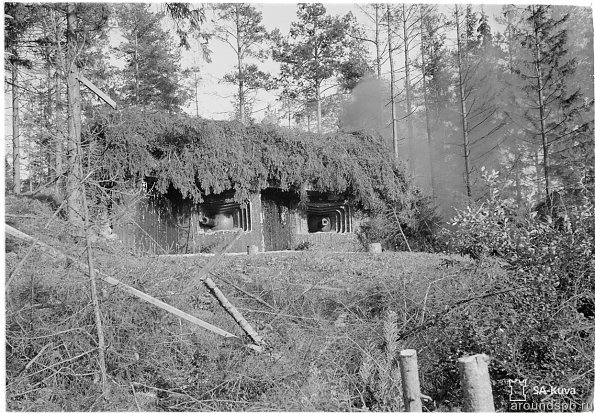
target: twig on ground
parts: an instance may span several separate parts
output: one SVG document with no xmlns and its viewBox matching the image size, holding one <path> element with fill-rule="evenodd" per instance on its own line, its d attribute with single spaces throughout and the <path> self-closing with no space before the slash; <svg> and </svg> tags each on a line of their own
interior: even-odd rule
<svg viewBox="0 0 595 413">
<path fill-rule="evenodd" d="M 42 354 L 45 350 L 53 344 L 52 342 L 49 342 L 38 352 L 36 356 L 31 359 L 19 372 L 16 376 L 17 377 L 25 371 L 29 369 L 33 364 Z"/>
</svg>

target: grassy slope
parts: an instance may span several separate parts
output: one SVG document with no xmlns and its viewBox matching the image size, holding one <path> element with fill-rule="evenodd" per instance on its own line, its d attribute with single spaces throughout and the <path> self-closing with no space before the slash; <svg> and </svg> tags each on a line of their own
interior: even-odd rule
<svg viewBox="0 0 595 413">
<path fill-rule="evenodd" d="M 270 348 L 260 355 L 205 331 L 107 285 L 101 284 L 102 307 L 107 344 L 108 372 L 112 380 L 112 392 L 107 401 L 99 399 L 94 353 L 70 360 L 95 348 L 95 333 L 86 277 L 60 261 L 34 250 L 12 283 L 7 296 L 7 401 L 9 409 L 44 410 L 127 410 L 140 408 L 150 410 L 356 410 L 364 408 L 400 409 L 398 373 L 390 360 L 400 348 L 426 348 L 423 335 L 412 334 L 400 340 L 400 335 L 431 324 L 432 317 L 457 301 L 482 294 L 502 272 L 495 264 L 480 269 L 462 257 L 423 253 L 343 254 L 310 251 L 224 257 L 211 273 L 217 284 L 266 340 Z M 137 256 L 121 249 L 116 242 L 98 239 L 94 250 L 99 270 L 239 336 L 242 332 L 196 279 L 198 271 L 211 257 L 174 258 Z M 82 260 L 84 252 L 82 239 L 60 219 L 43 228 L 52 213 L 46 204 L 8 198 L 7 214 L 35 214 L 37 219 L 10 219 L 6 222 Z M 28 247 L 7 241 L 6 271 L 10 273 L 27 252 Z M 424 391 L 436 397 L 440 386 L 422 374 Z M 434 360 L 422 351 L 419 356 L 421 369 L 429 369 Z M 262 299 L 269 307 L 231 287 L 230 283 Z M 48 345 L 28 369 L 23 368 Z"/>
</svg>

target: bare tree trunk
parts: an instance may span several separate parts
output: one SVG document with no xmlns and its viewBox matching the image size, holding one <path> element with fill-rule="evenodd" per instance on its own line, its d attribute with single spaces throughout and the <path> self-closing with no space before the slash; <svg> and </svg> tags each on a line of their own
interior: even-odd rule
<svg viewBox="0 0 595 413">
<path fill-rule="evenodd" d="M 415 169 L 416 165 L 415 160 L 415 150 L 412 117 L 412 106 L 411 102 L 412 98 L 411 93 L 410 68 L 409 57 L 409 29 L 407 25 L 408 18 L 406 12 L 405 4 L 402 4 L 403 39 L 405 64 L 405 87 L 406 97 L 407 119 L 407 139 L 409 150 L 409 162 L 411 173 L 415 175 Z"/>
<path fill-rule="evenodd" d="M 470 155 L 468 129 L 468 124 L 466 104 L 466 95 L 463 77 L 463 72 L 461 38 L 460 30 L 459 11 L 458 6 L 455 6 L 456 27 L 457 41 L 457 54 L 458 76 L 458 85 L 462 119 L 463 139 L 463 146 L 465 170 L 465 181 L 467 196 L 471 199 L 470 168 L 469 159 Z"/>
<path fill-rule="evenodd" d="M 380 35 L 380 16 L 379 12 L 381 5 L 379 4 L 374 4 L 373 6 L 375 10 L 375 35 L 376 57 L 377 79 L 380 80 L 381 78 L 381 58 Z"/>
<path fill-rule="evenodd" d="M 20 195 L 21 191 L 20 160 L 21 158 L 20 129 L 20 123 L 19 112 L 20 108 L 19 95 L 19 87 L 18 70 L 14 61 L 11 68 L 12 70 L 12 134 L 13 166 L 13 192 Z"/>
<path fill-rule="evenodd" d="M 534 156 L 534 160 L 535 172 L 537 187 L 537 198 L 540 199 L 542 195 L 541 180 L 539 172 L 540 163 L 539 160 L 539 150 L 536 148 Z"/>
<path fill-rule="evenodd" d="M 67 38 L 68 42 L 67 47 L 67 52 L 68 58 L 66 63 L 67 75 L 68 113 L 68 141 L 67 150 L 68 172 L 66 189 L 68 198 L 67 208 L 69 221 L 74 224 L 81 226 L 83 218 L 83 200 L 84 194 L 82 188 L 82 159 L 80 158 L 81 150 L 81 106 L 80 87 L 78 79 L 79 75 L 79 69 L 76 62 L 77 50 L 76 36 L 74 30 L 76 22 L 76 12 L 74 4 L 69 3 L 67 7 Z"/>
<path fill-rule="evenodd" d="M 317 83 L 316 88 L 316 92 L 317 112 L 317 132 L 320 134 L 322 132 L 321 123 L 321 116 L 322 118 L 321 109 L 321 98 L 320 85 L 321 84 Z"/>
<path fill-rule="evenodd" d="M 138 52 L 138 34 L 139 33 L 135 32 L 135 99 L 137 106 L 139 103 L 139 90 L 140 86 L 139 81 L 139 73 Z"/>
<path fill-rule="evenodd" d="M 48 56 L 47 61 L 47 71 L 45 81 L 46 95 L 46 99 L 44 111 L 44 131 L 46 138 L 44 139 L 45 143 L 44 149 L 48 167 L 47 176 L 48 181 L 52 180 L 56 177 L 55 173 L 55 169 L 52 171 L 54 164 L 54 160 L 55 154 L 51 145 L 53 143 L 52 132 L 53 107 L 52 92 L 52 81 L 51 62 Z M 47 33 L 43 34 L 47 36 Z"/>
<path fill-rule="evenodd" d="M 426 66 L 423 39 L 424 39 L 423 26 L 423 22 L 424 18 L 423 13 L 423 6 L 420 6 L 420 13 L 421 17 L 420 26 L 421 48 L 422 70 L 422 83 L 426 125 L 427 141 L 427 147 L 429 159 L 430 179 L 431 181 L 432 195 L 435 196 L 436 190 L 435 179 L 433 150 L 430 117 L 429 106 L 426 83 Z"/>
<path fill-rule="evenodd" d="M 238 66 L 238 88 L 239 110 L 239 119 L 242 124 L 246 124 L 245 105 L 245 96 L 243 72 L 243 54 L 241 41 L 240 24 L 241 26 L 240 17 L 240 3 L 235 3 L 236 33 L 236 39 Z"/>
<path fill-rule="evenodd" d="M 398 143 L 398 135 L 396 114 L 395 89 L 394 58 L 393 58 L 391 20 L 391 14 L 390 5 L 386 4 L 387 14 L 387 22 L 388 32 L 387 34 L 390 72 L 390 91 L 391 113 L 391 129 L 392 133 L 393 147 L 395 158 L 399 158 Z"/>
<path fill-rule="evenodd" d="M 59 29 L 56 19 L 55 12 L 51 9 L 50 16 L 53 25 L 56 44 L 56 53 L 58 66 L 54 74 L 55 78 L 55 134 L 54 138 L 55 156 L 55 172 L 57 177 L 61 176 L 64 172 L 63 160 L 64 154 L 63 146 L 64 138 L 64 120 L 62 114 L 63 109 L 62 94 L 62 88 L 61 75 L 66 76 L 66 70 L 64 62 L 62 46 L 60 40 L 62 33 Z M 62 180 L 57 180 L 55 193 L 58 195 L 62 192 L 63 185 Z"/>
<path fill-rule="evenodd" d="M 533 19 L 534 33 L 534 39 L 535 73 L 537 81 L 537 87 L 538 97 L 540 128 L 541 143 L 543 152 L 543 170 L 545 185 L 545 194 L 548 198 L 550 194 L 550 178 L 549 174 L 550 170 L 550 163 L 548 150 L 549 148 L 548 138 L 546 134 L 545 117 L 545 105 L 543 95 L 543 84 L 541 62 L 541 46 L 538 40 L 538 23 L 536 19 Z M 535 15 L 535 6 L 531 6 L 533 15 Z"/>
<path fill-rule="evenodd" d="M 522 203 L 521 171 L 522 166 L 521 155 L 521 150 L 520 145 L 516 137 L 513 149 L 515 160 L 513 166 L 515 174 L 516 198 L 517 205 L 520 206 Z M 509 71 L 512 76 L 514 74 L 513 59 L 513 41 L 512 32 L 508 28 L 507 33 L 508 47 Z M 508 22 L 509 27 L 512 26 L 510 14 L 507 14 Z"/>
<path fill-rule="evenodd" d="M 380 11 L 382 5 L 378 4 L 373 5 L 375 12 L 375 33 L 374 42 L 376 49 L 376 61 L 377 79 L 380 83 L 382 74 L 381 66 L 382 64 L 382 55 L 380 41 L 381 18 Z M 385 105 L 381 97 L 378 101 L 377 129 L 383 135 L 384 130 L 385 126 L 384 121 L 384 107 Z"/>
</svg>

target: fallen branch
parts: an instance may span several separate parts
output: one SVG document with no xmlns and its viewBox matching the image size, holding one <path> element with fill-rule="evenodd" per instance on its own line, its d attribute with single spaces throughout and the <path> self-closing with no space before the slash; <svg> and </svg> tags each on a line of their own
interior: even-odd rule
<svg viewBox="0 0 595 413">
<path fill-rule="evenodd" d="M 253 341 L 253 342 L 259 346 L 265 345 L 264 341 L 246 320 L 242 315 L 229 301 L 213 281 L 210 277 L 201 280 L 211 293 L 218 300 L 220 304 L 232 317 L 236 322 L 246 333 Z"/>
<path fill-rule="evenodd" d="M 151 296 L 132 287 L 110 276 L 105 275 L 96 270 L 97 276 L 107 283 L 160 308 L 214 333 L 227 338 L 240 338 L 235 335 L 210 324 Z M 38 246 L 45 252 L 55 257 L 59 257 L 68 261 L 73 267 L 82 272 L 86 273 L 88 269 L 86 265 L 50 246 L 39 241 L 34 238 L 15 229 L 6 224 L 5 229 L 6 234 L 27 242 L 36 242 Z M 256 346 L 246 345 L 252 349 Z"/>
<path fill-rule="evenodd" d="M 45 350 L 53 344 L 52 342 L 49 342 L 38 352 L 36 356 L 33 357 L 19 372 L 16 376 L 20 376 L 24 371 L 29 369 L 33 364 L 42 354 Z"/>
</svg>

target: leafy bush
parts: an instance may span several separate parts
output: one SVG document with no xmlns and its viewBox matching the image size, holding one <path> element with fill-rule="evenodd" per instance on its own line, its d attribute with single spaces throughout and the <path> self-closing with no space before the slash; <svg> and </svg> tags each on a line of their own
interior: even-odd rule
<svg viewBox="0 0 595 413">
<path fill-rule="evenodd" d="M 578 403 L 592 385 L 594 377 L 592 369 L 595 334 L 593 327 L 595 312 L 595 215 L 592 188 L 582 188 L 582 197 L 557 217 L 546 215 L 540 220 L 536 211 L 520 210 L 513 200 L 502 197 L 497 173 L 488 174 L 484 171 L 484 178 L 490 189 L 489 197 L 481 203 L 472 204 L 458 213 L 451 223 L 456 230 L 443 233 L 453 251 L 479 258 L 479 265 L 491 254 L 501 258 L 507 271 L 506 276 L 495 281 L 493 287 L 507 292 L 453 313 L 433 334 L 440 350 L 449 349 L 462 353 L 487 352 L 493 359 L 491 375 L 496 382 L 497 402 L 506 409 L 508 379 L 528 379 L 529 386 L 558 386 L 576 389 L 576 394 L 561 396 L 561 401 Z M 537 402 L 545 400 L 547 395 L 531 394 L 529 401 Z M 560 216 L 565 225 L 560 225 Z"/>
</svg>

